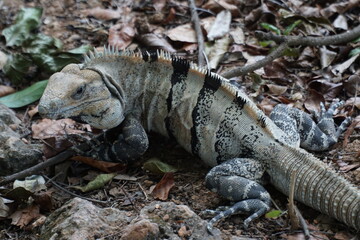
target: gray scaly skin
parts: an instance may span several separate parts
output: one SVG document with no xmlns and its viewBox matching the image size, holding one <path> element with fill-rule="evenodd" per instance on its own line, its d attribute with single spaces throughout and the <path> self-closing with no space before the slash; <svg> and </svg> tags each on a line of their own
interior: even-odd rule
<svg viewBox="0 0 360 240">
<path fill-rule="evenodd" d="M 360 191 L 312 155 L 299 147 L 317 151 L 325 150 L 337 141 L 338 137 L 349 121 L 345 121 L 336 131 L 332 118 L 333 111 L 342 103 L 333 104 L 327 112 L 323 108 L 318 124 L 314 123 L 308 115 L 298 110 L 278 105 L 269 118 L 239 89 L 220 76 L 206 71 L 185 60 L 173 57 L 164 52 L 135 54 L 131 52 L 119 52 L 112 49 L 105 49 L 103 53 L 96 52 L 85 58 L 85 62 L 79 65 L 71 64 L 51 77 L 39 105 L 39 111 L 42 116 L 55 119 L 69 117 L 88 123 L 96 128 L 105 129 L 117 128 L 120 136 L 110 136 L 107 144 L 100 149 L 97 155 L 104 160 L 129 162 L 143 154 L 149 145 L 145 131 L 153 131 L 177 140 L 179 144 L 189 152 L 199 156 L 207 166 L 213 167 L 206 177 L 206 186 L 236 204 L 228 208 L 216 211 L 217 215 L 209 222 L 208 229 L 216 222 L 229 215 L 246 212 L 250 215 L 244 222 L 245 227 L 252 220 L 262 215 L 270 209 L 270 196 L 262 186 L 264 175 L 268 175 L 271 184 L 288 196 L 290 177 L 295 174 L 295 199 L 309 206 L 333 217 L 360 231 Z"/>
</svg>

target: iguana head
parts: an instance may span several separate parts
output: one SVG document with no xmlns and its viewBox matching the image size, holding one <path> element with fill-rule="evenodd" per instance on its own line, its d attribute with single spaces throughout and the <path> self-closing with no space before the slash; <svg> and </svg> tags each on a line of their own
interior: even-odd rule
<svg viewBox="0 0 360 240">
<path fill-rule="evenodd" d="M 40 116 L 53 119 L 66 118 L 71 118 L 78 121 L 85 122 L 96 128 L 105 129 L 116 127 L 124 120 L 123 108 L 120 100 L 111 93 L 99 73 L 93 70 L 79 68 L 82 65 L 70 64 L 61 71 L 52 75 L 49 80 L 48 84 L 40 101 L 38 108 Z"/>
</svg>

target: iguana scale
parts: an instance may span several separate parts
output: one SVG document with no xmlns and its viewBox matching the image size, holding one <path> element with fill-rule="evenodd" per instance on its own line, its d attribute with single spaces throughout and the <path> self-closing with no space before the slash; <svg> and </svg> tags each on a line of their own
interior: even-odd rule
<svg viewBox="0 0 360 240">
<path fill-rule="evenodd" d="M 299 110 L 280 105 L 276 106 L 269 118 L 238 88 L 222 77 L 201 68 L 192 63 L 164 52 L 148 53 L 135 53 L 128 51 L 120 52 L 112 48 L 105 48 L 104 52 L 92 52 L 86 57 L 83 64 L 71 64 L 51 77 L 39 104 L 39 112 L 42 116 L 55 119 L 69 117 L 88 123 L 96 128 L 105 129 L 117 128 L 120 134 L 103 146 L 98 154 L 100 158 L 112 161 L 130 161 L 137 158 L 145 152 L 148 146 L 146 131 L 153 131 L 174 139 L 189 152 L 199 156 L 203 162 L 212 168 L 206 177 L 206 187 L 236 203 L 228 209 L 221 211 L 209 222 L 208 229 L 217 221 L 229 215 L 246 212 L 250 215 L 244 222 L 245 227 L 252 220 L 266 213 L 270 207 L 270 195 L 261 185 L 264 175 L 268 175 L 271 183 L 284 194 L 288 194 L 291 175 L 295 175 L 295 199 L 309 206 L 333 217 L 360 231 L 360 191 L 311 154 L 299 147 L 317 151 L 325 150 L 335 143 L 348 122 L 347 120 L 336 130 L 332 118 L 333 112 L 341 103 L 333 104 L 327 112 L 322 105 L 320 121 L 316 125 L 308 115 Z"/>
</svg>

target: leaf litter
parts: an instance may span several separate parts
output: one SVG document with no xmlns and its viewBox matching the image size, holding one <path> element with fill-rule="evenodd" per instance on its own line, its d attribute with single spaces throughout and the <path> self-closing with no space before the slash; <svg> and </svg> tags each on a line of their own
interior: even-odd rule
<svg viewBox="0 0 360 240">
<path fill-rule="evenodd" d="M 6 44 L 21 46 L 22 52 L 8 46 L 11 51 L 5 51 L 7 58 L 5 67 L 7 85 L 17 85 L 23 88 L 40 79 L 38 75 L 47 76 L 69 62 L 80 62 L 82 54 L 89 49 L 86 45 L 101 46 L 110 41 L 122 47 L 134 48 L 143 46 L 161 48 L 174 53 L 181 51 L 185 54 L 192 54 L 196 48 L 197 41 L 188 18 L 186 3 L 177 1 L 153 1 L 144 6 L 133 4 L 117 5 L 109 1 L 101 3 L 45 3 L 42 19 L 38 18 L 38 13 L 27 19 L 28 13 L 21 15 L 14 21 L 14 31 L 10 38 L 5 36 Z M 282 35 L 321 35 L 340 32 L 347 28 L 352 28 L 358 21 L 351 8 L 357 8 L 356 1 L 334 1 L 329 4 L 291 0 L 286 2 L 276 1 L 267 1 L 239 2 L 228 0 L 210 1 L 198 5 L 205 35 L 209 33 L 216 16 L 225 10 L 230 12 L 231 22 L 228 32 L 220 28 L 213 29 L 230 33 L 217 38 L 225 42 L 215 49 L 222 49 L 215 54 L 213 68 L 221 72 L 224 67 L 239 66 L 257 61 L 267 55 L 275 45 L 274 41 L 260 42 L 253 36 L 253 30 L 267 30 Z M 284 57 L 257 71 L 253 74 L 239 78 L 241 86 L 253 97 L 261 101 L 260 105 L 268 113 L 276 103 L 290 104 L 311 112 L 317 109 L 319 102 L 325 102 L 327 106 L 335 98 L 347 96 L 346 111 L 355 106 L 354 112 L 358 113 L 356 84 L 359 73 L 358 66 L 358 41 L 346 46 L 327 46 L 323 48 L 307 47 L 298 47 Z M 189 179 L 191 171 L 185 172 L 176 163 L 171 165 L 180 171 L 160 183 L 160 198 L 169 199 L 178 203 L 185 203 L 196 209 L 213 208 L 219 205 L 220 200 L 203 186 L 203 176 L 193 176 Z M 345 176 L 358 183 L 359 162 L 358 153 L 347 153 L 347 147 L 356 142 L 358 121 L 345 136 L 344 146 L 338 154 L 342 154 L 352 161 L 344 166 L 333 160 L 327 164 L 346 172 Z M 124 192 L 134 193 L 141 190 L 138 184 L 147 186 L 146 181 L 154 185 L 159 180 L 148 175 L 141 170 L 136 170 L 135 174 L 141 177 L 134 181 L 125 178 L 113 179 L 100 186 L 106 190 L 113 189 L 116 184 L 122 183 Z M 57 123 L 48 123 L 56 125 L 47 132 L 43 126 L 35 132 L 34 138 L 66 136 Z M 236 229 L 242 229 L 237 217 L 219 225 L 227 237 L 240 232 Z M 281 230 L 277 224 L 286 225 L 282 216 L 275 220 L 264 220 L 272 233 L 266 231 L 259 233 L 266 238 Z M 105 172 L 119 171 L 106 163 L 97 166 L 91 164 L 96 160 L 90 159 L 87 164 Z M 138 25 L 127 24 L 142 18 L 147 23 L 148 29 L 141 32 Z M 221 56 L 232 53 L 230 49 L 240 49 L 241 53 L 228 62 Z M 143 203 L 142 197 L 131 197 L 123 207 L 130 206 L 134 203 Z M 36 207 L 29 207 L 25 215 L 37 216 Z M 102 199 L 107 197 L 93 189 L 93 199 Z M 20 218 L 13 223 L 23 227 L 28 220 Z M 80 134 L 77 128 L 67 128 L 68 133 L 75 135 Z M 162 156 L 162 152 L 155 151 L 151 157 L 157 157 L 168 160 Z M 302 235 L 283 235 L 284 238 L 302 238 Z M 244 233 L 260 234 L 251 229 Z M 25 106 L 36 100 L 36 98 L 21 105 Z M 338 232 L 334 239 L 344 237 Z M 10 26 L 12 22 L 8 22 L 2 30 Z M 340 155 L 328 154 L 335 159 Z M 80 156 L 77 160 L 81 161 L 87 158 Z M 80 13 L 81 17 L 72 17 Z M 200 167 L 199 173 L 204 170 Z M 189 162 L 194 166 L 194 161 Z"/>
</svg>

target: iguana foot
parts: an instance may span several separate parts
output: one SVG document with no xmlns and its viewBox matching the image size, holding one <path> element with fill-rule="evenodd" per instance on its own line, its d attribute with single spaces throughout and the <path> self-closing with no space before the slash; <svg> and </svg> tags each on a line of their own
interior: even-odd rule
<svg viewBox="0 0 360 240">
<path fill-rule="evenodd" d="M 245 219 L 243 225 L 245 229 L 247 229 L 249 225 L 250 222 L 260 217 L 266 213 L 270 208 L 269 204 L 264 202 L 264 201 L 257 199 L 247 199 L 249 200 L 244 200 L 236 203 L 232 206 L 231 207 L 227 207 L 227 209 L 222 211 L 214 210 L 216 211 L 213 212 L 218 214 L 210 220 L 207 225 L 207 230 L 211 233 L 213 229 L 213 225 L 223 219 L 235 214 L 248 214 L 250 213 L 251 215 Z"/>
<path fill-rule="evenodd" d="M 225 162 L 211 169 L 206 177 L 206 186 L 211 190 L 217 193 L 227 199 L 236 203 L 229 207 L 222 207 L 212 212 L 218 214 L 210 220 L 207 226 L 208 231 L 211 232 L 213 224 L 231 215 L 244 213 L 251 215 L 244 220 L 244 227 L 247 227 L 250 222 L 266 213 L 270 208 L 271 199 L 269 194 L 258 182 L 263 178 L 264 168 L 260 163 L 254 160 L 247 158 L 236 158 Z"/>
</svg>

